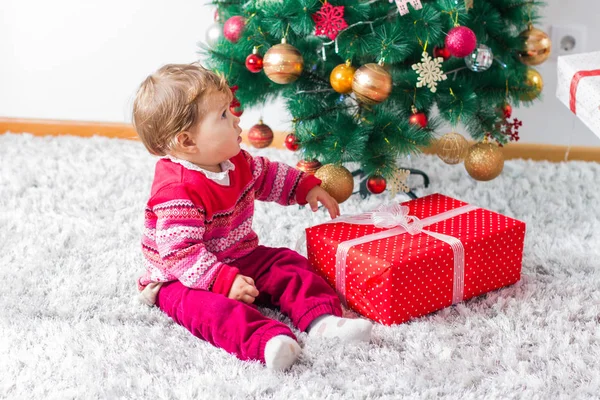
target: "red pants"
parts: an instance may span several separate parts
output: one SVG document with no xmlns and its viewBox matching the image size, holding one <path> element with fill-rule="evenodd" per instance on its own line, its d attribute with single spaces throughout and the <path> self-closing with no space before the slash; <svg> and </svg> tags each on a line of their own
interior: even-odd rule
<svg viewBox="0 0 600 400">
<path fill-rule="evenodd" d="M 157 306 L 176 322 L 189 330 L 192 334 L 245 360 L 255 359 L 264 362 L 264 349 L 267 341 L 277 335 L 285 335 L 296 338 L 288 326 L 280 322 L 266 317 L 254 306 L 208 291 L 191 289 L 182 285 L 178 280 L 164 284 L 158 293 Z M 324 314 L 342 315 L 341 305 L 336 293 L 321 276 L 317 275 L 310 267 L 306 258 L 287 248 L 271 248 L 260 246 L 250 254 L 229 264 L 238 268 L 241 274 L 253 278 L 260 294 L 253 304 L 274 306 L 291 319 L 293 324 L 301 331 L 305 331 L 313 320 Z"/>
</svg>

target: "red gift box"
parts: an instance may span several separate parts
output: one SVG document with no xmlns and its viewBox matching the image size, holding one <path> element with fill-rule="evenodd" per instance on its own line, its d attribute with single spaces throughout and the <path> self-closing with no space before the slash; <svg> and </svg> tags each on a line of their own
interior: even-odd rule
<svg viewBox="0 0 600 400">
<path fill-rule="evenodd" d="M 311 264 L 337 291 L 343 303 L 360 314 L 386 325 L 401 323 L 482 294 L 517 282 L 520 278 L 525 231 L 525 223 L 440 194 L 432 195 L 387 207 L 353 217 L 344 217 L 306 229 L 308 258 Z"/>
</svg>

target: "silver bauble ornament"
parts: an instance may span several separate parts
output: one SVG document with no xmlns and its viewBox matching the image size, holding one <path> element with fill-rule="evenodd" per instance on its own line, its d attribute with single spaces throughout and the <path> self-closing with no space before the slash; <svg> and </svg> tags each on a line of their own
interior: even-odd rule
<svg viewBox="0 0 600 400">
<path fill-rule="evenodd" d="M 212 23 L 208 28 L 206 32 L 205 41 L 210 48 L 214 48 L 219 41 L 223 36 L 223 26 L 218 23 Z"/>
<path fill-rule="evenodd" d="M 489 47 L 483 44 L 478 44 L 474 51 L 469 55 L 464 58 L 466 66 L 471 70 L 475 72 L 481 72 L 485 71 L 490 68 L 492 64 L 494 59 L 492 51 Z"/>
</svg>

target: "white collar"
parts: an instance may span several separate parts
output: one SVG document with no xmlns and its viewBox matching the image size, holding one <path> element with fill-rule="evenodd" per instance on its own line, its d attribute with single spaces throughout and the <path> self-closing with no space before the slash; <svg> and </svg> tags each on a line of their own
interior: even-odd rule
<svg viewBox="0 0 600 400">
<path fill-rule="evenodd" d="M 166 158 L 185 167 L 185 168 L 203 173 L 206 177 L 221 185 L 225 186 L 229 186 L 229 171 L 235 170 L 235 166 L 229 159 L 221 163 L 220 164 L 222 171 L 218 172 L 209 171 L 199 167 L 191 162 L 168 155 L 164 158 Z"/>
</svg>

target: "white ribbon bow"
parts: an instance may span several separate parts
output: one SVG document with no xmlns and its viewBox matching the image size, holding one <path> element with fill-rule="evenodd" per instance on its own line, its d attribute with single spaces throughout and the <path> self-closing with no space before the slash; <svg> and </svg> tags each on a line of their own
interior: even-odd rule
<svg viewBox="0 0 600 400">
<path fill-rule="evenodd" d="M 371 212 L 367 213 L 371 219 L 373 225 L 380 228 L 384 228 L 403 227 L 409 234 L 414 235 L 423 231 L 423 224 L 419 218 L 408 214 L 409 212 L 409 207 L 398 204 L 393 204 L 391 205 L 383 205 L 375 209 Z"/>
</svg>

